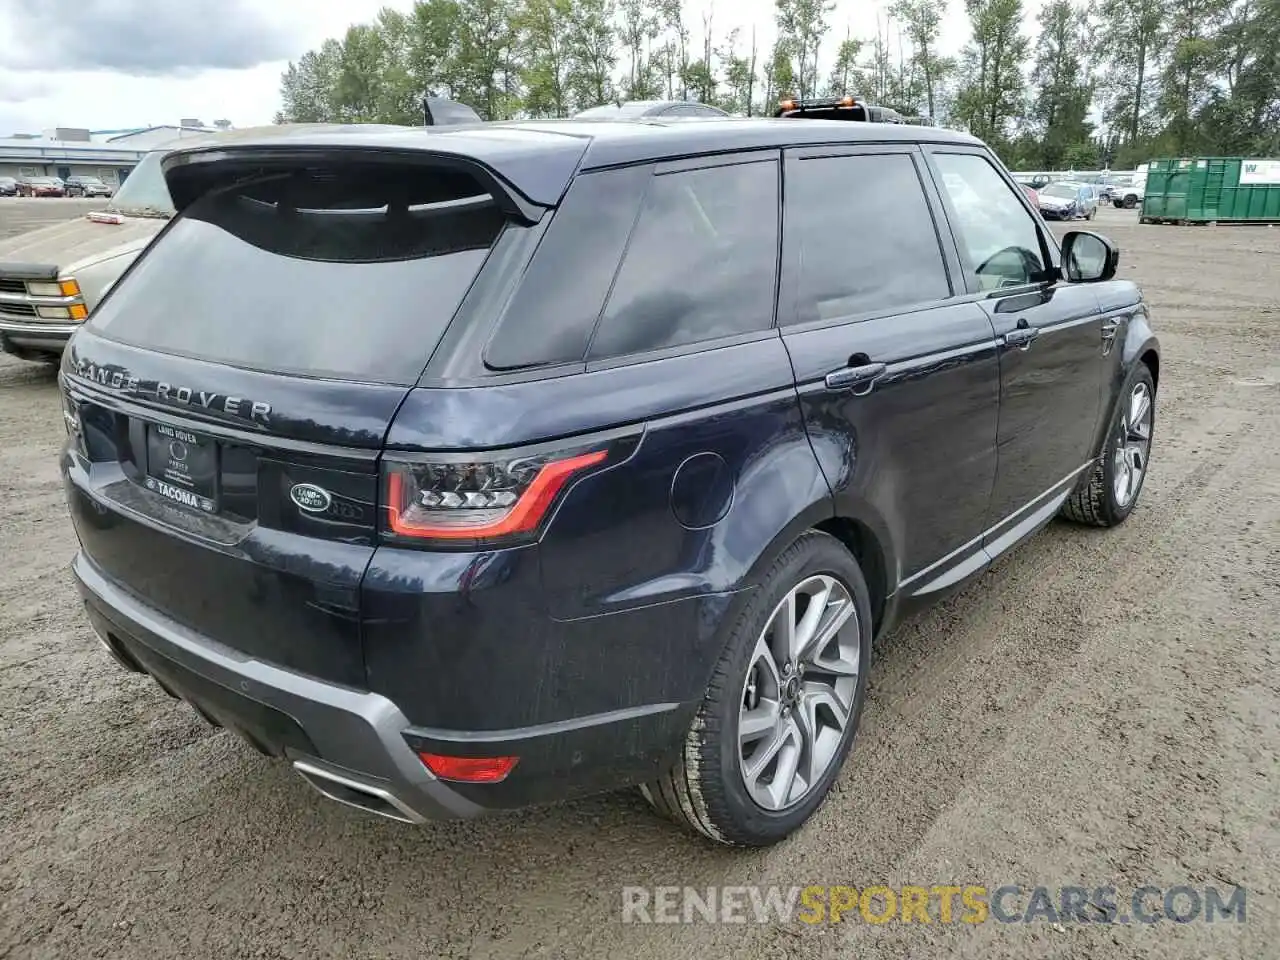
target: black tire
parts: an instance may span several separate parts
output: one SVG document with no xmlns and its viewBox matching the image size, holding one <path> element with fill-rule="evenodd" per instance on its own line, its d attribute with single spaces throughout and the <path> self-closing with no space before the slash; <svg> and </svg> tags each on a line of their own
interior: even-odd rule
<svg viewBox="0 0 1280 960">
<path fill-rule="evenodd" d="M 872 633 L 869 592 L 857 561 L 836 538 L 809 530 L 776 560 L 732 625 L 725 648 L 715 668 L 703 702 L 687 734 L 680 760 L 664 775 L 640 789 L 655 811 L 720 844 L 758 848 L 779 842 L 803 825 L 819 808 L 841 770 L 856 733 L 865 694 L 870 658 Z M 859 631 L 859 669 L 846 730 L 829 767 L 795 806 L 775 812 L 758 805 L 749 794 L 742 775 L 737 731 L 742 692 L 756 643 L 776 607 L 796 585 L 819 573 L 840 580 L 854 601 Z"/>
<path fill-rule="evenodd" d="M 1125 409 L 1134 388 L 1140 383 L 1146 384 L 1151 403 L 1151 438 L 1153 442 L 1157 399 L 1154 382 L 1150 369 L 1143 363 L 1139 362 L 1126 380 L 1097 460 L 1093 467 L 1086 472 L 1061 509 L 1061 516 L 1074 522 L 1099 527 L 1113 527 L 1123 522 L 1132 512 L 1139 500 L 1150 467 L 1144 467 L 1139 484 L 1127 504 L 1120 503 L 1115 493 L 1116 463 L 1111 449 L 1121 428 Z"/>
<path fill-rule="evenodd" d="M 1136 197 L 1130 196 L 1126 196 L 1123 201 L 1123 205 L 1125 209 L 1131 209 L 1135 207 L 1137 203 Z"/>
</svg>

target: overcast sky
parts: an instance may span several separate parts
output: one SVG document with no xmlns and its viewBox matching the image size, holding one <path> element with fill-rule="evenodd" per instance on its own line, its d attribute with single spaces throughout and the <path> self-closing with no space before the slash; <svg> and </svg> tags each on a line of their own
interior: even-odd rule
<svg viewBox="0 0 1280 960">
<path fill-rule="evenodd" d="M 181 118 L 228 119 L 238 127 L 270 122 L 279 104 L 279 77 L 286 63 L 332 36 L 340 36 L 350 23 L 369 21 L 383 5 L 407 10 L 413 0 L 0 0 L 0 136 L 61 126 L 109 129 L 175 123 Z M 719 37 L 734 25 L 742 27 L 745 43 L 754 24 L 762 50 L 772 43 L 774 0 L 716 0 L 713 32 Z M 874 0 L 837 0 L 830 40 L 819 67 L 825 71 L 848 24 L 855 35 L 874 36 L 875 10 L 884 6 Z M 957 51 L 969 38 L 962 0 L 952 0 L 942 36 L 944 51 Z M 686 0 L 687 17 L 698 44 L 702 13 L 713 0 Z M 1041 2 L 1029 0 L 1023 4 L 1031 17 Z"/>
</svg>

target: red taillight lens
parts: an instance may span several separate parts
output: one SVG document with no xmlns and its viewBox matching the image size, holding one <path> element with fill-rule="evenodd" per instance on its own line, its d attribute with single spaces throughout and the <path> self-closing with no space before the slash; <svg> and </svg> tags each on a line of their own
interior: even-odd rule
<svg viewBox="0 0 1280 960">
<path fill-rule="evenodd" d="M 440 779 L 472 783 L 497 783 L 505 779 L 517 763 L 519 758 L 514 756 L 496 757 L 453 757 L 423 752 L 419 752 L 418 756 L 431 773 Z"/>
<path fill-rule="evenodd" d="M 507 459 L 388 464 L 385 485 L 387 527 L 393 536 L 458 544 L 534 537 L 561 491 L 577 475 L 604 462 L 608 456 L 606 449 L 568 455 L 518 456 Z"/>
</svg>

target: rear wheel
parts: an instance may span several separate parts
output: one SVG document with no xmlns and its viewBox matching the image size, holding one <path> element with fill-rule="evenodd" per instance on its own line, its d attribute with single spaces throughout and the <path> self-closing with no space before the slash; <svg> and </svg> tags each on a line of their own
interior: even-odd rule
<svg viewBox="0 0 1280 960">
<path fill-rule="evenodd" d="M 1151 372 L 1145 364 L 1139 363 L 1130 375 L 1114 415 L 1102 455 L 1094 466 L 1082 479 L 1062 508 L 1062 514 L 1071 521 L 1109 528 L 1123 522 L 1132 511 L 1141 492 L 1149 466 L 1154 424 L 1155 388 Z"/>
<path fill-rule="evenodd" d="M 1124 208 L 1131 209 L 1136 206 L 1137 201 L 1135 196 L 1126 196 L 1123 201 Z"/>
<path fill-rule="evenodd" d="M 680 760 L 664 776 L 640 789 L 657 811 L 717 842 L 734 845 L 764 846 L 781 840 L 800 827 L 820 806 L 843 765 L 859 722 L 870 656 L 871 626 L 869 593 L 858 564 L 839 541 L 823 533 L 806 533 L 778 559 L 734 625 L 703 702 L 686 737 Z"/>
</svg>

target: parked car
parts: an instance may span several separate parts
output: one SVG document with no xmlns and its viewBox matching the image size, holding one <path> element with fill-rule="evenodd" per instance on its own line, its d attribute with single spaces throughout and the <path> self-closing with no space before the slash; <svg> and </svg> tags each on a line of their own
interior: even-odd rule
<svg viewBox="0 0 1280 960">
<path fill-rule="evenodd" d="M 18 189 L 19 195 L 27 197 L 61 197 L 65 195 L 65 190 L 60 181 L 55 178 L 45 177 L 30 177 L 19 181 Z"/>
<path fill-rule="evenodd" d="M 718 842 L 769 845 L 799 828 L 824 801 L 851 747 L 865 698 L 873 637 L 974 576 L 1057 515 L 1105 527 L 1122 523 L 1137 503 L 1149 465 L 1160 353 L 1139 288 L 1116 275 L 1119 250 L 1098 234 L 1071 230 L 1058 244 L 992 151 L 968 134 L 904 124 L 692 121 L 654 124 L 507 123 L 491 128 L 300 135 L 175 151 L 162 165 L 178 215 L 74 336 L 60 369 L 68 437 L 60 464 L 80 549 L 73 566 L 90 620 L 111 655 L 291 767 L 329 798 L 398 820 L 463 817 L 638 784 L 653 807 Z"/>
<path fill-rule="evenodd" d="M 9 177 L 0 177 L 0 196 L 8 196 L 10 197 L 17 196 L 19 191 L 18 186 L 18 182 L 15 178 Z"/>
<path fill-rule="evenodd" d="M 81 177 L 76 176 L 68 178 L 65 182 L 66 196 L 93 197 L 111 197 L 113 192 L 112 188 L 100 179 L 96 177 Z"/>
<path fill-rule="evenodd" d="M 1097 198 L 1092 185 L 1068 181 L 1057 181 L 1040 188 L 1038 192 L 1038 200 L 1041 213 L 1045 218 L 1065 220 L 1074 219 L 1092 220 L 1097 214 Z"/>
<path fill-rule="evenodd" d="M 57 363 L 67 342 L 136 257 L 173 215 L 174 210 L 160 165 L 167 148 L 160 148 L 145 155 L 105 207 L 82 218 L 0 240 L 0 350 L 29 361 Z M 208 135 L 202 139 L 186 138 L 176 142 L 188 146 L 203 143 L 235 142 L 236 138 L 287 137 L 302 128 L 334 131 L 343 127 L 310 124 L 270 126 Z"/>
<path fill-rule="evenodd" d="M 639 100 L 624 102 L 620 104 L 606 104 L 585 109 L 575 114 L 575 119 L 603 120 L 607 119 L 620 120 L 659 119 L 668 120 L 687 117 L 692 118 L 729 117 L 726 112 L 714 106 L 691 101 L 669 100 Z"/>
<path fill-rule="evenodd" d="M 1113 206 L 1117 208 L 1131 209 L 1141 205 L 1145 195 L 1145 187 L 1148 164 L 1140 164 L 1132 178 L 1126 183 L 1113 191 L 1111 199 Z"/>
</svg>

